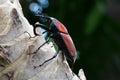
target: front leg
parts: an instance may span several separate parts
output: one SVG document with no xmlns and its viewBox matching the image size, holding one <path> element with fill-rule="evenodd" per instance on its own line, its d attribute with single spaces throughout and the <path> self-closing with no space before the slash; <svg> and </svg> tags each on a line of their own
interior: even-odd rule
<svg viewBox="0 0 120 80">
<path fill-rule="evenodd" d="M 24 33 L 26 33 L 31 37 L 28 39 L 35 38 L 37 36 L 42 36 L 36 32 L 36 28 L 39 27 L 43 28 L 44 27 L 46 26 L 45 25 L 36 23 L 33 28 L 33 33 L 34 31 L 35 36 L 31 36 L 29 32 L 25 31 Z M 44 31 L 42 34 L 46 33 L 48 31 Z M 44 28 L 44 29 L 45 29 L 46 28 Z"/>
<path fill-rule="evenodd" d="M 38 36 L 40 35 L 36 32 L 36 28 L 40 27 L 41 28 L 45 29 L 46 31 L 50 32 L 52 31 L 43 24 L 36 23 L 34 26 L 33 30 L 35 35 Z"/>
</svg>

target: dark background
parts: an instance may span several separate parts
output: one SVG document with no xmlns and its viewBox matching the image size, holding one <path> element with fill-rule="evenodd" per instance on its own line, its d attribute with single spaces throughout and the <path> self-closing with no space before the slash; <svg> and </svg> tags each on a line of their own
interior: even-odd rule
<svg viewBox="0 0 120 80">
<path fill-rule="evenodd" d="M 56 18 L 62 22 L 67 28 L 73 40 L 76 47 L 77 51 L 79 54 L 79 58 L 76 62 L 74 67 L 74 71 L 77 75 L 79 69 L 82 68 L 84 70 L 87 80 L 120 80 L 120 0 L 48 0 L 20 0 L 21 4 L 22 4 L 23 10 L 25 16 L 29 21 L 32 25 L 38 21 L 39 21 L 39 18 L 34 16 L 34 14 L 38 9 L 38 7 L 34 8 L 36 7 L 32 6 L 33 11 L 29 9 L 30 6 L 33 2 L 39 6 L 41 12 L 45 13 L 50 16 L 52 16 Z M 45 1 L 49 1 L 45 3 L 44 4 Z M 43 3 L 41 2 L 39 1 L 43 1 Z"/>
</svg>

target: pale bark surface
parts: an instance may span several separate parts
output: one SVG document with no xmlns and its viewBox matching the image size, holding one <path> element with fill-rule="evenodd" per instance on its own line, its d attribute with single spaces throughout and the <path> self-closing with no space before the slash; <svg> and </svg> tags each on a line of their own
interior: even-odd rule
<svg viewBox="0 0 120 80">
<path fill-rule="evenodd" d="M 19 0 L 14 0 L 11 2 L 10 2 L 11 0 L 0 0 L 0 80 L 86 80 L 83 70 L 81 69 L 78 76 L 72 73 L 71 69 L 70 69 L 66 60 L 64 59 L 62 54 L 61 53 L 54 59 L 48 62 L 44 65 L 41 67 L 34 69 L 33 66 L 36 66 L 40 64 L 45 61 L 45 60 L 50 58 L 54 55 L 55 51 L 54 47 L 50 47 L 52 46 L 52 42 L 51 44 L 46 44 L 35 54 L 30 54 L 32 53 L 42 44 L 46 41 L 45 40 L 43 36 L 36 37 L 32 39 L 29 39 L 29 35 L 26 33 L 23 32 L 27 31 L 32 36 L 34 36 L 33 32 L 33 28 L 26 19 L 23 15 L 21 6 L 20 5 L 18 1 Z M 40 34 L 42 35 L 41 32 Z"/>
</svg>

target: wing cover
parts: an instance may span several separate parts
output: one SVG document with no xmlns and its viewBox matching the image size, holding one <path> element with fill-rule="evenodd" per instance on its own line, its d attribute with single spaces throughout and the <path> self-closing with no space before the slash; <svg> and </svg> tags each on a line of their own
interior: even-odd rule
<svg viewBox="0 0 120 80">
<path fill-rule="evenodd" d="M 71 56 L 75 57 L 76 55 L 76 50 L 73 42 L 71 37 L 70 36 L 70 35 L 65 34 L 61 33 L 62 35 L 62 37 L 67 47 L 69 52 L 71 55 Z"/>
<path fill-rule="evenodd" d="M 60 32 L 68 33 L 67 29 L 66 28 L 61 22 L 56 19 L 57 27 Z"/>
</svg>

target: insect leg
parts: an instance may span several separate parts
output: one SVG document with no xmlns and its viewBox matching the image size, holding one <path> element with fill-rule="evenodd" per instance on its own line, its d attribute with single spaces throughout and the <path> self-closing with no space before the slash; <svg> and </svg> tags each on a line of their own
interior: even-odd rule
<svg viewBox="0 0 120 80">
<path fill-rule="evenodd" d="M 32 53 L 37 53 L 41 47 L 45 45 L 47 43 L 48 43 L 52 35 L 50 35 L 46 41 L 47 42 L 45 42 L 41 45 L 39 46 L 37 50 Z"/>
<path fill-rule="evenodd" d="M 57 51 L 54 55 L 54 56 L 49 59 L 46 60 L 41 64 L 37 66 L 34 66 L 34 69 L 42 66 L 49 61 L 53 59 L 58 55 L 59 51 Z"/>
<path fill-rule="evenodd" d="M 41 28 L 45 29 L 47 31 L 43 32 L 43 34 L 48 31 L 49 32 L 50 32 L 52 31 L 43 24 L 39 24 L 37 23 L 34 25 L 34 29 L 33 30 L 35 35 L 38 36 L 40 35 L 36 32 L 36 28 L 40 27 Z"/>
</svg>

